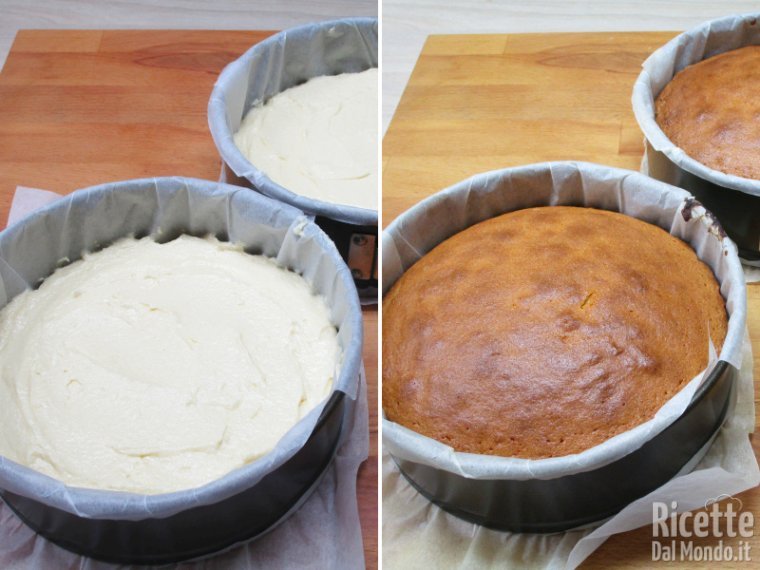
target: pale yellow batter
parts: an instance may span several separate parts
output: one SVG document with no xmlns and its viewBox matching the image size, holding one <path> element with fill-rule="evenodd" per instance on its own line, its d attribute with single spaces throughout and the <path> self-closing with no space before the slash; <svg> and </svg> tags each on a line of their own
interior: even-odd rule
<svg viewBox="0 0 760 570">
<path fill-rule="evenodd" d="M 36 290 L 19 295 L 0 312 L 0 454 L 75 486 L 154 494 L 190 488 L 212 481 L 270 451 L 286 432 L 330 393 L 341 350 L 323 298 L 313 295 L 303 277 L 281 268 L 268 258 L 245 254 L 241 248 L 217 240 L 184 236 L 163 245 L 149 239 L 126 239 L 55 272 Z"/>
<path fill-rule="evenodd" d="M 338 204 L 352 205 L 377 210 L 378 174 L 378 75 L 376 67 L 362 72 L 312 78 L 305 83 L 277 94 L 263 105 L 255 106 L 249 111 L 234 138 L 236 145 L 253 164 L 275 182 L 297 194 Z"/>
</svg>

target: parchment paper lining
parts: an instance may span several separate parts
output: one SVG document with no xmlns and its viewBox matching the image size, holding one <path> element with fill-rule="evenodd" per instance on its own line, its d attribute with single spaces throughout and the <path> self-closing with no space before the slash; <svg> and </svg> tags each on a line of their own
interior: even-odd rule
<svg viewBox="0 0 760 570">
<path fill-rule="evenodd" d="M 0 233 L 0 308 L 13 297 L 50 274 L 59 264 L 78 259 L 83 251 L 101 248 L 126 235 L 152 235 L 159 241 L 170 239 L 182 233 L 197 235 L 213 234 L 231 241 L 245 243 L 248 251 L 274 257 L 279 264 L 303 274 L 315 292 L 324 296 L 331 310 L 331 320 L 339 328 L 338 338 L 343 358 L 332 390 L 344 391 L 350 400 L 357 399 L 362 343 L 362 317 L 352 277 L 330 239 L 298 210 L 245 189 L 202 180 L 173 177 L 109 183 L 76 192 L 38 210 Z M 324 401 L 290 430 L 272 452 L 222 478 L 196 489 L 158 495 L 149 495 L 74 488 L 0 456 L 0 487 L 71 513 L 96 519 L 103 518 L 138 520 L 151 517 L 162 518 L 192 507 L 216 503 L 254 485 L 265 475 L 281 465 L 301 448 L 312 431 L 324 405 Z"/>
<path fill-rule="evenodd" d="M 378 225 L 377 211 L 348 205 L 335 204 L 298 195 L 276 183 L 252 164 L 235 145 L 233 137 L 248 110 L 284 90 L 319 76 L 361 71 L 378 66 L 378 21 L 372 18 L 350 18 L 311 24 L 286 30 L 258 43 L 222 71 L 212 92 L 208 107 L 208 117 L 211 134 L 222 158 L 236 175 L 247 180 L 257 189 L 266 195 L 294 206 L 306 212 L 357 225 Z"/>
<path fill-rule="evenodd" d="M 552 162 L 483 173 L 455 185 L 424 200 L 397 218 L 383 233 L 383 289 L 384 294 L 406 270 L 441 241 L 478 222 L 515 209 L 544 205 L 578 205 L 618 211 L 659 226 L 691 245 L 701 260 L 711 267 L 719 282 L 729 315 L 728 332 L 719 357 L 737 368 L 741 365 L 741 351 L 746 319 L 746 294 L 743 274 L 735 246 L 723 233 L 720 227 L 688 193 L 635 172 L 580 162 Z M 564 457 L 533 460 L 461 453 L 444 444 L 416 433 L 396 423 L 383 418 L 383 442 L 386 450 L 394 456 L 441 469 L 474 479 L 550 479 L 601 467 L 634 451 L 669 425 L 686 409 L 705 374 L 696 377 L 661 408 L 653 419 L 581 453 Z"/>
</svg>

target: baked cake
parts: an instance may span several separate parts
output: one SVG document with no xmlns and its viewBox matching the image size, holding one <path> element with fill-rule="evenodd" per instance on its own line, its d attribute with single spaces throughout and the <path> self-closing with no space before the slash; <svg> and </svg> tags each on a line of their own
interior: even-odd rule
<svg viewBox="0 0 760 570">
<path fill-rule="evenodd" d="M 675 145 L 683 149 L 690 157 L 711 168 L 725 173 L 752 179 L 760 179 L 760 44 L 729 51 L 694 64 L 680 71 L 662 91 L 656 101 L 656 120 L 664 132 Z"/>
<path fill-rule="evenodd" d="M 383 407 L 388 419 L 453 447 L 456 451 L 524 458 L 545 458 L 578 453 L 649 420 L 664 403 L 706 367 L 710 337 L 719 351 L 727 330 L 727 313 L 714 275 L 689 246 L 658 227 L 618 213 L 577 207 L 540 207 L 516 211 L 479 223 L 444 241 L 412 266 L 387 293 L 383 306 Z"/>
</svg>

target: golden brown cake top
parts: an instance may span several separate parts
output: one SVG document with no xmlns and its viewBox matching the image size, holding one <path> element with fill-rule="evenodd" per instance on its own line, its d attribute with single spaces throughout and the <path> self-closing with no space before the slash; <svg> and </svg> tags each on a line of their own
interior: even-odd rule
<svg viewBox="0 0 760 570">
<path fill-rule="evenodd" d="M 711 168 L 725 173 L 752 179 L 760 179 L 760 46 L 748 46 L 701 61 L 680 71 L 662 91 L 656 100 L 656 120 L 664 132 L 675 145 L 683 149 L 690 157 Z"/>
<path fill-rule="evenodd" d="M 527 458 L 555 457 L 580 452 L 651 419 L 659 408 L 707 365 L 708 357 L 708 331 L 718 351 L 726 336 L 727 316 L 715 277 L 689 246 L 658 227 L 621 214 L 588 208 L 542 207 L 515 211 L 478 224 L 444 241 L 411 267 L 390 290 L 383 302 L 383 407 L 388 419 L 465 452 Z"/>
</svg>

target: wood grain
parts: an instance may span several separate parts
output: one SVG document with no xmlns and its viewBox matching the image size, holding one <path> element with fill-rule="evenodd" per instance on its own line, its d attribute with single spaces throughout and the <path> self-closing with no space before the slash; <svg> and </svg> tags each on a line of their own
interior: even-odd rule
<svg viewBox="0 0 760 570">
<path fill-rule="evenodd" d="M 475 173 L 516 165 L 549 160 L 583 160 L 638 170 L 643 152 L 643 138 L 634 119 L 630 104 L 631 89 L 645 57 L 673 36 L 673 32 L 620 32 L 612 33 L 583 33 L 429 36 L 383 141 L 383 222 L 384 226 L 419 200 Z M 587 568 L 638 568 L 651 566 L 651 528 L 647 527 L 611 538 L 584 563 Z M 758 403 L 760 371 L 760 284 L 748 285 L 749 330 L 753 345 L 756 407 Z M 740 494 L 745 509 L 760 514 L 760 488 Z M 760 535 L 749 540 L 755 553 L 760 552 Z M 760 453 L 760 438 L 754 437 L 753 444 L 756 454 Z M 710 563 L 691 562 L 690 567 L 710 567 Z M 739 539 L 724 539 L 724 543 L 736 545 Z M 713 536 L 701 544 L 718 544 Z M 733 568 L 732 563 L 723 563 L 722 567 Z M 738 561 L 735 567 L 748 567 Z"/>
<path fill-rule="evenodd" d="M 257 0 L 253 2 L 241 0 L 175 0 L 160 2 L 152 0 L 56 0 L 1 0 L 0 8 L 0 68 L 5 60 L 16 32 L 21 29 L 156 29 L 180 29 L 227 30 L 284 29 L 317 21 L 354 16 L 377 17 L 379 6 L 377 0 L 321 0 L 317 2 L 309 0 Z M 43 43 L 39 49 L 46 49 Z"/>
<path fill-rule="evenodd" d="M 427 36 L 431 34 L 481 34 L 495 32 L 501 34 L 535 32 L 574 32 L 682 30 L 692 28 L 703 22 L 730 14 L 738 14 L 756 11 L 758 7 L 756 0 L 723 0 L 719 2 L 708 0 L 637 0 L 622 2 L 615 0 L 532 0 L 528 3 L 522 0 L 398 0 L 383 0 L 383 128 L 387 127 Z"/>
<path fill-rule="evenodd" d="M 24 31 L 19 32 L 0 77 L 0 220 L 6 221 L 12 196 L 18 184 L 65 193 L 102 182 L 148 176 L 179 175 L 217 180 L 221 164 L 207 127 L 206 107 L 216 76 L 226 64 L 273 32 L 259 31 Z M 370 456 L 360 469 L 357 485 L 367 568 L 377 567 L 377 314 L 373 308 L 364 310 L 364 362 L 367 375 L 370 419 Z"/>
</svg>

